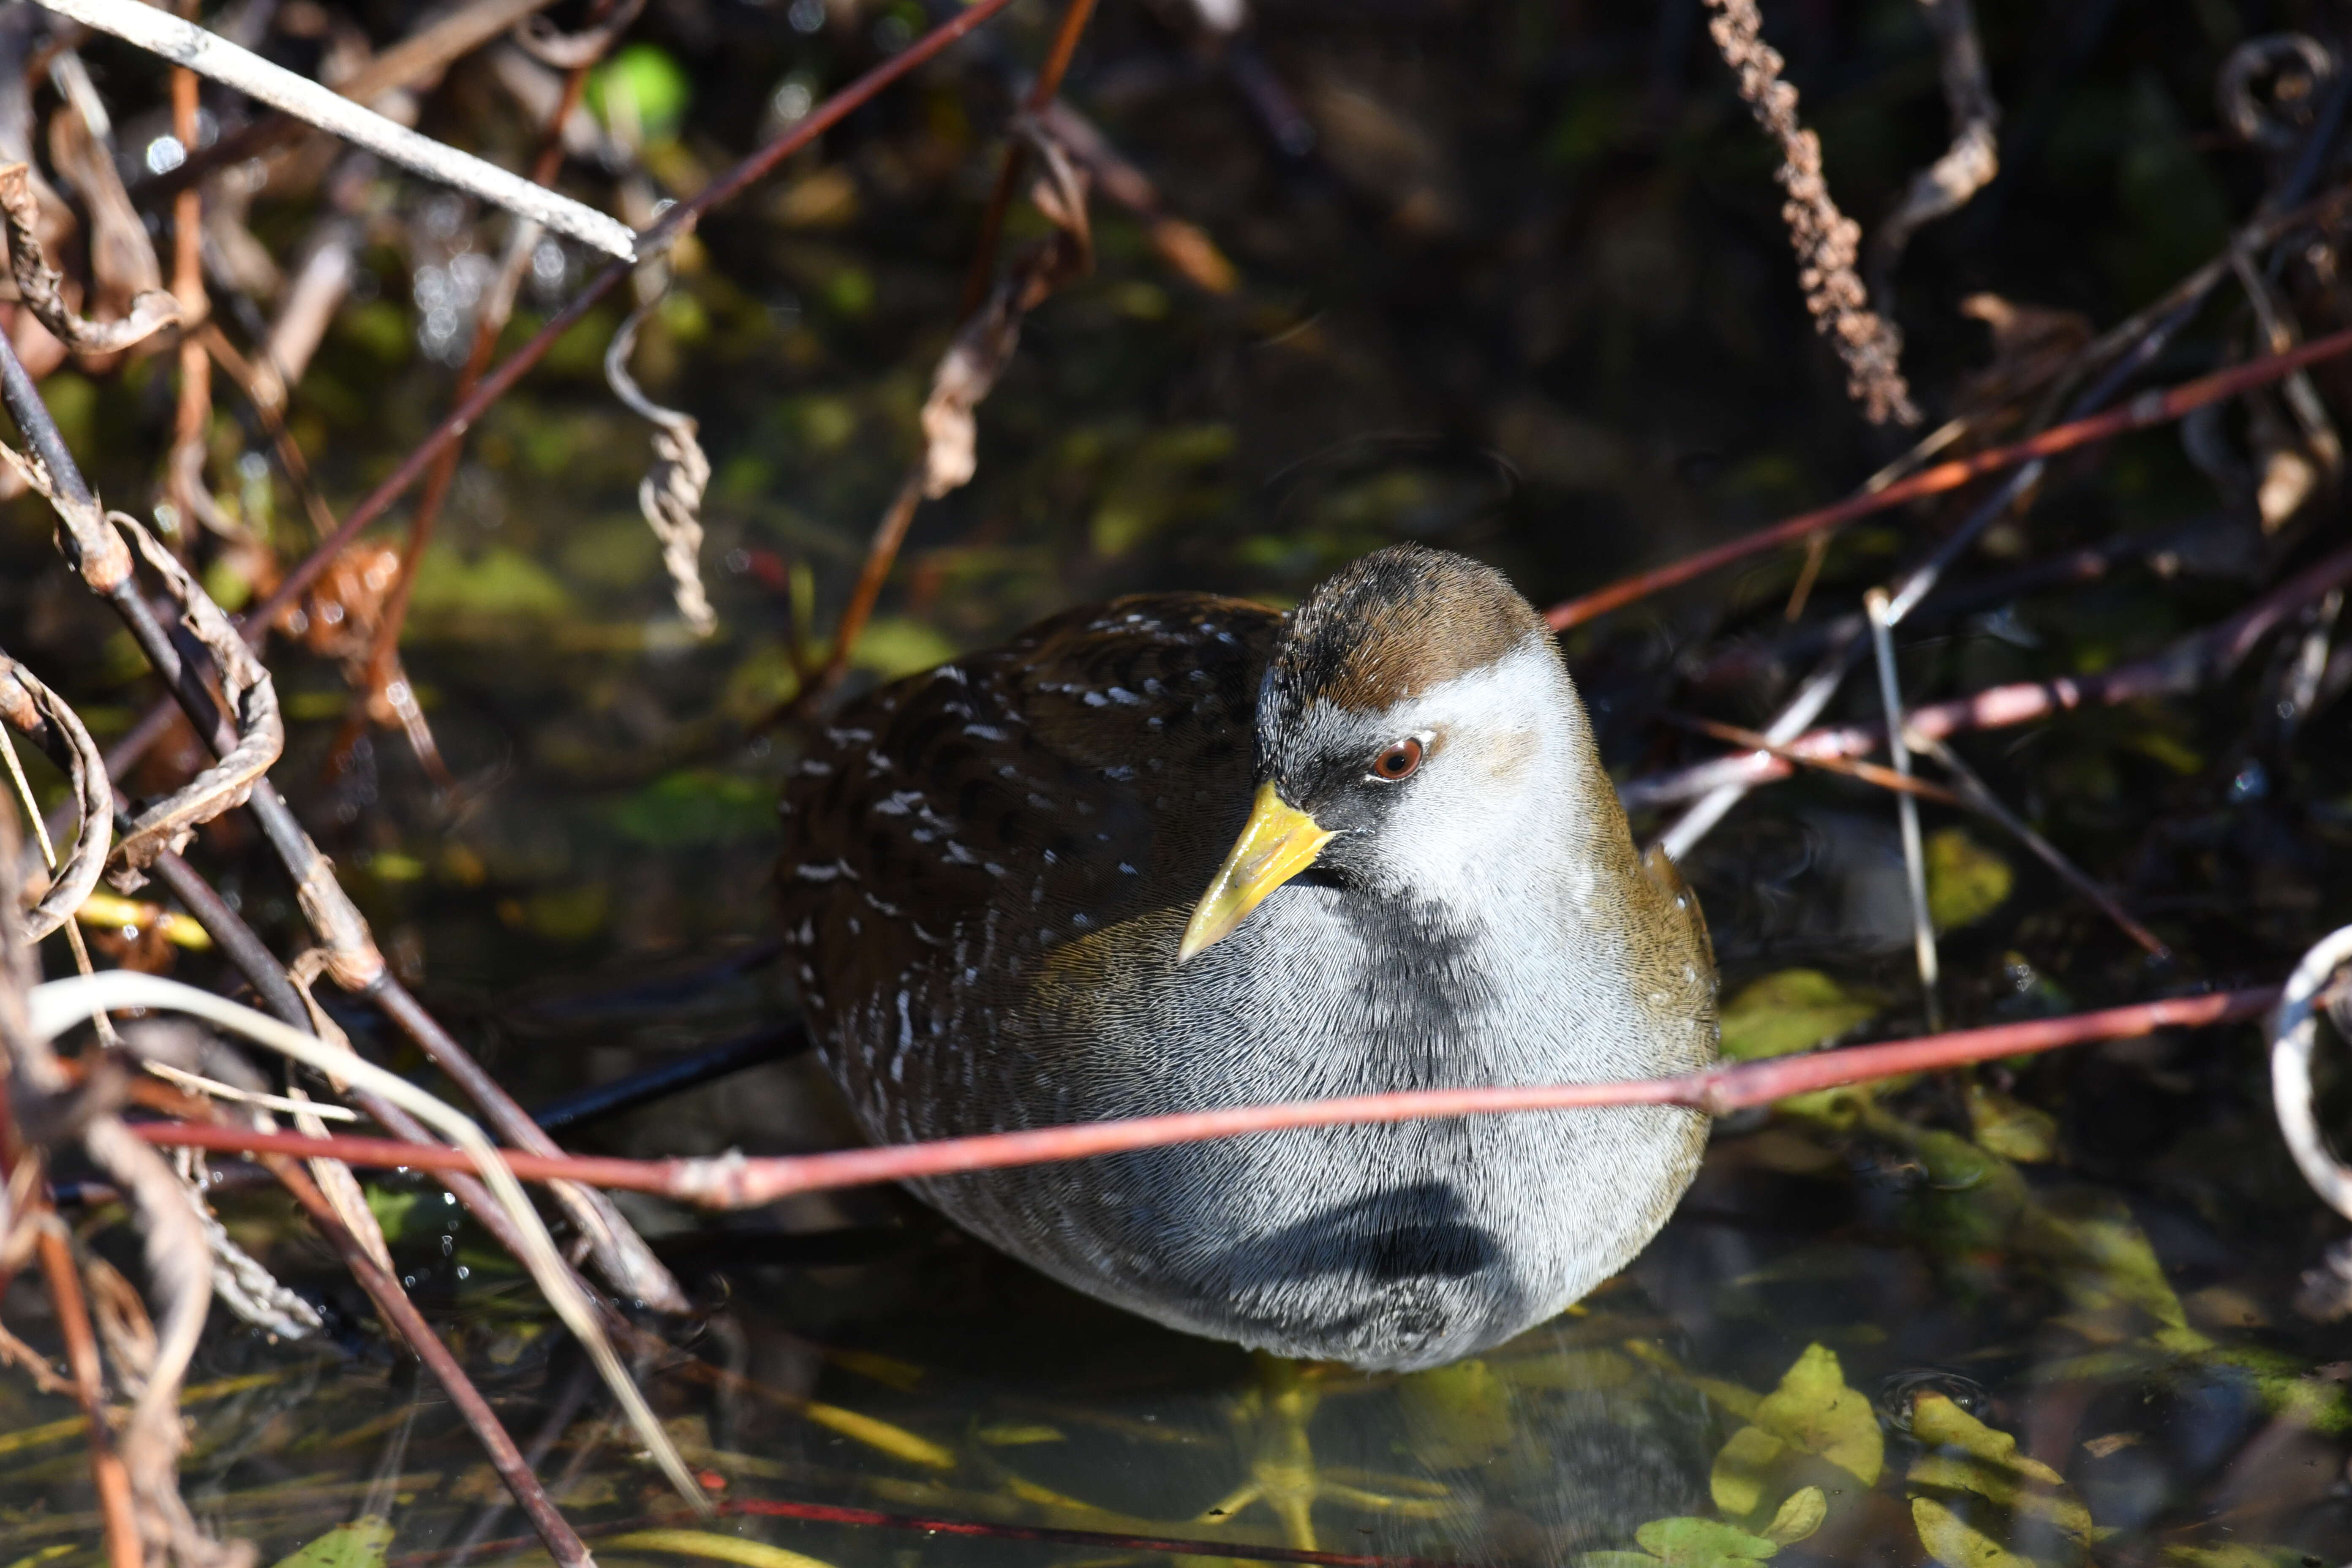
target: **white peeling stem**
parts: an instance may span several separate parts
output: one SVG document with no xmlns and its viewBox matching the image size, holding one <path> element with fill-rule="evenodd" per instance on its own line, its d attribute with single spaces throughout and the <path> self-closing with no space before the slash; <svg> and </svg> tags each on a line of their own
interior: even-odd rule
<svg viewBox="0 0 2352 1568">
<path fill-rule="evenodd" d="M 473 1120 L 398 1076 L 265 1015 L 179 982 L 121 969 L 35 984 L 26 996 L 32 1030 L 50 1038 L 99 1012 L 146 1008 L 186 1013 L 238 1034 L 329 1076 L 372 1091 L 430 1124 L 473 1157 L 478 1172 L 511 1218 L 523 1244 L 521 1260 L 558 1315 L 586 1351 L 638 1436 L 684 1499 L 700 1512 L 711 1506 L 597 1323 L 590 1305 L 564 1267 L 554 1242 L 501 1153 Z"/>
<path fill-rule="evenodd" d="M 635 231 L 614 218 L 481 160 L 408 130 L 320 84 L 285 69 L 210 32 L 137 0 L 40 0 L 45 8 L 153 52 L 425 176 L 464 190 L 625 261 L 636 259 Z"/>
<path fill-rule="evenodd" d="M 1929 1032 L 1939 1032 L 1942 1026 L 1939 995 L 1939 963 L 1927 894 L 1916 796 L 1906 791 L 1895 795 L 1914 928 L 1916 954 Z M 1874 587 L 1864 596 L 1888 733 L 1889 752 L 1897 772 L 1905 778 L 1912 777 L 1911 757 L 1890 630 L 1890 602 L 1885 590 Z"/>
<path fill-rule="evenodd" d="M 2304 956 L 2286 983 L 2272 1027 L 2271 1063 L 2275 1111 L 2284 1139 L 2312 1189 L 2339 1213 L 2352 1219 L 2352 1172 L 2331 1152 L 2315 1114 L 2312 1073 L 2318 1002 L 2338 973 L 2352 962 L 2352 926 L 2347 926 L 2324 938 Z"/>
</svg>

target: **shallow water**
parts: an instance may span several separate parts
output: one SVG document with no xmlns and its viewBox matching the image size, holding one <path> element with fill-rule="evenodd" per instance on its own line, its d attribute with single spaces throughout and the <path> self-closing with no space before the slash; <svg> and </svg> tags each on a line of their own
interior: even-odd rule
<svg viewBox="0 0 2352 1568">
<path fill-rule="evenodd" d="M 2292 1568 L 2352 1558 L 2347 1340 L 2297 1309 L 2301 1275 L 2343 1231 L 2295 1177 L 2271 1125 L 2256 1030 L 2244 1026 L 2078 1050 L 1728 1121 L 1677 1216 L 1632 1270 L 1567 1316 L 1472 1363 L 1408 1377 L 1286 1366 L 1151 1328 L 1046 1284 L 888 1192 L 837 1194 L 725 1219 L 628 1205 L 710 1310 L 645 1381 L 726 1516 L 698 1524 L 627 1442 L 522 1281 L 425 1184 L 387 1176 L 371 1189 L 414 1289 L 604 1563 L 684 1563 L 719 1533 L 835 1564 L 1107 1563 L 1263 1549 L 1484 1563 L 1825 1563 Z M 1392 539 L 1425 539 L 1496 560 L 1542 605 L 1843 491 L 1896 449 L 1853 417 L 1797 296 L 1768 162 L 1685 2 L 1568 7 L 1401 0 L 1356 9 L 1266 4 L 1256 46 L 1223 58 L 1143 7 L 1105 8 L 1070 93 L 1234 261 L 1241 287 L 1217 295 L 1171 272 L 1133 218 L 1104 206 L 1098 271 L 1041 310 L 982 423 L 978 479 L 920 516 L 852 679 L 914 669 L 1069 604 L 1146 587 L 1217 588 L 1288 603 L 1338 562 Z M 649 450 L 594 372 L 609 314 L 481 422 L 421 585 L 404 657 L 459 788 L 438 797 L 390 731 L 331 759 L 348 696 L 331 638 L 271 654 L 292 732 L 278 775 L 415 990 L 529 1105 L 790 1016 L 790 989 L 751 955 L 767 931 L 773 794 L 796 742 L 767 720 L 798 690 L 784 647 L 826 628 L 915 442 L 915 411 L 954 311 L 1007 79 L 1041 45 L 1044 8 L 859 118 L 760 197 L 720 216 L 635 362 L 649 391 L 698 415 L 714 465 L 706 559 L 721 633 L 698 645 L 676 622 L 634 497 Z M 1971 742 L 1971 763 L 2174 946 L 2160 967 L 1992 828 L 1931 807 L 1949 1015 L 1966 1025 L 2272 979 L 2348 911 L 2352 753 L 2339 714 L 2295 732 L 2271 723 L 2288 659 L 2267 652 L 2206 694 Z M 2111 26 L 2113 7 L 1983 9 L 1996 84 L 2011 102 L 2000 185 L 1914 243 L 1901 282 L 1907 366 L 1939 410 L 1988 354 L 1953 301 L 1983 287 L 2110 323 L 2210 253 L 2269 175 L 2211 125 L 2211 81 L 2242 22 L 2217 4 Z M 317 1344 L 268 1343 L 219 1313 L 191 1384 L 190 1500 L 271 1560 L 363 1515 L 390 1521 L 392 1561 L 530 1562 L 537 1552 L 466 1432 L 273 1196 L 229 1184 L 219 1205 L 240 1239 L 335 1313 Z M 2105 578 L 2000 591 L 1904 640 L 1913 696 L 2110 667 L 2239 609 L 2290 550 L 2160 431 L 2070 473 L 1955 572 L 1968 587 L 2068 549 L 2137 542 Z M 1886 798 L 1815 777 L 1759 793 L 1690 862 L 1753 1053 L 1924 1031 Z M 335 505 L 347 506 L 447 405 L 447 339 L 412 308 L 458 254 L 495 254 L 502 226 L 387 179 L 389 224 L 290 414 Z M 1620 777 L 1713 751 L 1657 720 L 1670 709 L 1754 722 L 1813 656 L 1781 646 L 1793 554 L 1580 632 L 1568 650 Z M 1907 1 L 1774 13 L 1842 199 L 1867 216 L 1944 144 L 1931 50 Z M 907 5 L 810 38 L 733 4 L 653 6 L 640 32 L 690 72 L 697 107 L 657 162 L 680 189 L 759 135 L 784 89 L 844 80 Z M 0 540 L 0 642 L 68 693 L 104 740 L 152 700 L 20 501 Z M 852 1130 L 806 1061 L 772 1064 L 563 1137 L 577 1149 L 653 1155 L 834 1147 Z M 101 1561 L 71 1407 L 0 1372 L 0 1568 Z M 146 495 L 170 403 L 152 367 L 48 384 L 68 434 L 111 499 Z M 304 944 L 284 885 L 233 817 L 193 851 L 281 952 Z M 1846 614 L 1941 515 L 1858 529 L 1832 552 L 1809 621 Z M 2203 371 L 2243 336 L 2229 305 L 2185 332 L 2165 374 Z M 289 558 L 304 545 L 291 497 L 254 480 L 243 514 Z M 504 123 L 462 72 L 427 124 L 462 141 Z M 366 1009 L 330 1000 L 362 1051 L 430 1076 Z M 1281 141 L 1251 59 L 1306 106 L 1314 150 Z M 19 1279 L 0 1316 L 47 1348 L 47 1305 Z M 102 1208 L 75 1221 L 135 1277 L 133 1238 Z M 273 243 L 306 231 L 310 204 L 260 204 L 254 224 Z M 223 416 L 223 459 L 263 462 L 259 437 Z M 1829 717 L 1875 715 L 1865 680 Z"/>
</svg>

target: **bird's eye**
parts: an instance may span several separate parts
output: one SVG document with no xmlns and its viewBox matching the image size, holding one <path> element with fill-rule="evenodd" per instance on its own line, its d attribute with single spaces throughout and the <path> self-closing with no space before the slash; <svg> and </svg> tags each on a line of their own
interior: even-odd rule
<svg viewBox="0 0 2352 1568">
<path fill-rule="evenodd" d="M 1423 743 L 1417 738 L 1409 737 L 1391 744 L 1376 755 L 1371 763 L 1371 777 L 1386 782 L 1399 782 L 1410 776 L 1419 767 L 1423 756 Z"/>
</svg>

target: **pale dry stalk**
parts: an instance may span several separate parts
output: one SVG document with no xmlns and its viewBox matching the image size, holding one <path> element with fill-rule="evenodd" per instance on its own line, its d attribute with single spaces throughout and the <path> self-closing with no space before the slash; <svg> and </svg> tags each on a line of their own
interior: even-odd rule
<svg viewBox="0 0 2352 1568">
<path fill-rule="evenodd" d="M 1870 308 L 1868 294 L 1855 267 L 1862 239 L 1860 226 L 1839 210 L 1827 189 L 1818 136 L 1798 121 L 1798 91 L 1782 78 L 1783 58 L 1761 38 L 1761 18 L 1755 0 L 1706 0 L 1716 14 L 1708 28 L 1757 121 L 1780 146 L 1783 162 L 1776 177 L 1788 195 L 1781 211 L 1800 268 L 1800 281 L 1818 331 L 1831 337 L 1848 372 L 1848 391 L 1873 424 L 1916 425 L 1921 418 L 1900 369 L 1900 336 L 1891 322 Z"/>
</svg>

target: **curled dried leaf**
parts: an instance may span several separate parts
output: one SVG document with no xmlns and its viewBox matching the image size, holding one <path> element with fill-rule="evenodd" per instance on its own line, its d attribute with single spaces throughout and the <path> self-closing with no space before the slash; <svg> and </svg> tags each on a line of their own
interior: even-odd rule
<svg viewBox="0 0 2352 1568">
<path fill-rule="evenodd" d="M 56 338 L 79 353 L 105 353 L 122 350 L 183 320 L 180 307 L 171 295 L 159 289 L 147 289 L 132 298 L 130 313 L 120 321 L 100 323 L 79 317 L 67 302 L 62 292 L 63 279 L 47 261 L 38 239 L 39 206 L 30 184 L 28 165 L 17 162 L 0 168 L 0 215 L 5 217 L 11 270 L 24 305 Z"/>
<path fill-rule="evenodd" d="M 69 855 L 53 876 L 48 889 L 26 916 L 26 939 L 38 942 L 62 926 L 91 894 L 106 864 L 112 826 L 112 791 L 102 753 L 72 709 L 17 662 L 0 652 L 0 720 L 37 744 L 72 781 L 79 819 L 77 837 Z"/>
<path fill-rule="evenodd" d="M 110 518 L 128 533 L 182 612 L 182 623 L 213 658 L 238 739 L 230 751 L 179 790 L 138 816 L 115 852 L 119 868 L 110 878 L 119 891 L 129 893 L 143 883 L 143 871 L 163 850 L 178 851 L 198 826 L 244 803 L 282 751 L 284 730 L 271 678 L 226 616 L 177 560 L 132 518 L 115 512 Z"/>
</svg>

